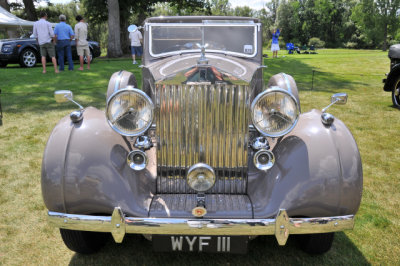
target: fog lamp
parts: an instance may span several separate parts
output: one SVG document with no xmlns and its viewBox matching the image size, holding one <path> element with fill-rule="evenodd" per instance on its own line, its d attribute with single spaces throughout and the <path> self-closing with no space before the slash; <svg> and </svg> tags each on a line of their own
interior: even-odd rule
<svg viewBox="0 0 400 266">
<path fill-rule="evenodd" d="M 254 164 L 258 169 L 262 170 L 266 170 L 271 169 L 275 162 L 275 158 L 274 155 L 271 151 L 267 150 L 260 150 L 254 154 Z"/>
<path fill-rule="evenodd" d="M 138 171 L 142 170 L 146 168 L 148 162 L 148 158 L 145 152 L 144 152 L 140 150 L 134 150 L 129 153 L 127 159 L 128 165 L 134 170 Z"/>
<path fill-rule="evenodd" d="M 214 170 L 209 165 L 202 163 L 198 163 L 189 168 L 187 178 L 187 182 L 190 188 L 199 192 L 203 192 L 208 190 L 212 188 L 215 183 L 216 178 L 215 175 Z"/>
</svg>

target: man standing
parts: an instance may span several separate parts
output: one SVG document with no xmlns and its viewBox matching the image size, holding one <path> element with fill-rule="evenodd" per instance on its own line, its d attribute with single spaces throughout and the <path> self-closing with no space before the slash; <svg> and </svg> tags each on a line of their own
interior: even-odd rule
<svg viewBox="0 0 400 266">
<path fill-rule="evenodd" d="M 40 20 L 34 23 L 33 32 L 34 37 L 36 38 L 39 45 L 40 46 L 41 60 L 43 68 L 43 73 L 46 73 L 46 56 L 48 55 L 51 59 L 54 66 L 55 73 L 59 73 L 55 56 L 55 49 L 54 44 L 56 41 L 54 33 L 51 24 L 47 20 L 47 15 L 45 11 L 41 11 L 40 16 Z"/>
<path fill-rule="evenodd" d="M 58 57 L 59 69 L 60 71 L 64 71 L 64 59 L 66 55 L 68 61 L 68 65 L 69 63 L 68 69 L 73 71 L 74 67 L 72 59 L 71 46 L 71 41 L 74 37 L 74 33 L 72 30 L 71 26 L 66 23 L 66 16 L 62 14 L 59 17 L 60 23 L 57 24 L 54 30 L 57 42 L 56 48 Z"/>
<path fill-rule="evenodd" d="M 79 22 L 75 25 L 75 32 L 76 36 L 75 38 L 77 50 L 77 54 L 79 55 L 80 62 L 80 66 L 79 70 L 83 70 L 84 59 L 84 55 L 86 55 L 87 61 L 87 69 L 90 69 L 90 62 L 91 60 L 90 51 L 87 39 L 87 25 L 84 21 L 83 17 L 81 15 L 77 15 L 75 19 Z"/>
<path fill-rule="evenodd" d="M 141 44 L 142 40 L 142 35 L 137 26 L 135 25 L 130 25 L 128 28 L 129 34 L 129 38 L 131 41 L 131 50 L 133 62 L 133 64 L 137 64 L 136 58 L 135 57 L 136 55 L 140 58 L 142 54 L 142 48 Z"/>
</svg>

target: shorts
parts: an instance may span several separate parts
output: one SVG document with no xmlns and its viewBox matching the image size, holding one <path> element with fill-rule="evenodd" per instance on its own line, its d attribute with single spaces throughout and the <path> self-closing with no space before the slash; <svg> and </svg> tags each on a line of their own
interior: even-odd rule
<svg viewBox="0 0 400 266">
<path fill-rule="evenodd" d="M 86 55 L 88 58 L 90 55 L 90 50 L 88 45 L 84 45 L 86 46 L 78 46 L 76 47 L 78 56 L 82 56 Z"/>
<path fill-rule="evenodd" d="M 137 56 L 141 56 L 143 52 L 143 51 L 141 46 L 131 46 L 131 51 L 132 55 L 135 55 L 136 53 Z"/>
<path fill-rule="evenodd" d="M 272 44 L 271 46 L 271 50 L 272 52 L 277 51 L 281 50 L 280 49 L 279 44 Z"/>
<path fill-rule="evenodd" d="M 51 42 L 49 43 L 47 43 L 40 45 L 40 52 L 42 57 L 46 57 L 49 56 L 50 58 L 55 57 L 55 45 Z"/>
</svg>

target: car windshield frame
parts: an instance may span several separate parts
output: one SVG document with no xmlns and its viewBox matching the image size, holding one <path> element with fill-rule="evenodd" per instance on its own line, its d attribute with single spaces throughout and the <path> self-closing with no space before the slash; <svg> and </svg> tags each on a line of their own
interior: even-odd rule
<svg viewBox="0 0 400 266">
<path fill-rule="evenodd" d="M 205 47 L 205 52 L 210 53 L 218 53 L 222 54 L 248 58 L 252 58 L 256 56 L 258 52 L 258 33 L 261 29 L 261 23 L 256 23 L 253 21 L 243 21 L 221 20 L 203 20 L 202 22 L 196 23 L 146 23 L 146 30 L 148 30 L 149 38 L 149 46 L 148 44 L 149 53 L 151 56 L 156 58 L 183 54 L 184 53 L 188 53 L 201 52 L 200 48 L 196 47 L 196 49 L 190 49 L 161 52 L 154 51 L 153 38 L 153 31 L 155 27 L 183 28 L 187 27 L 197 28 L 201 29 L 202 36 L 198 36 L 203 40 L 200 44 L 204 46 L 204 29 L 208 27 L 249 27 L 253 28 L 253 34 L 252 53 L 248 53 L 242 52 L 232 51 L 217 49 L 213 49 L 213 47 Z"/>
</svg>

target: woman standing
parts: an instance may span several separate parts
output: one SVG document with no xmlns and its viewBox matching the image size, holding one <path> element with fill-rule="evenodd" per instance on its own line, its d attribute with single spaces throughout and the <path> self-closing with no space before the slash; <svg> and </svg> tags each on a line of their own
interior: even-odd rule
<svg viewBox="0 0 400 266">
<path fill-rule="evenodd" d="M 273 58 L 278 57 L 278 52 L 280 49 L 279 47 L 279 43 L 278 39 L 280 34 L 280 30 L 278 29 L 274 29 L 272 35 L 272 39 L 271 50 L 273 53 Z"/>
</svg>

